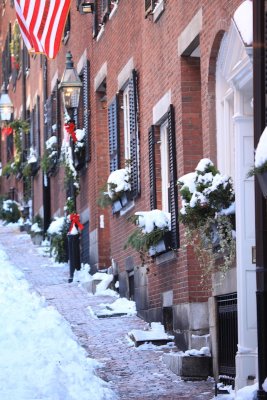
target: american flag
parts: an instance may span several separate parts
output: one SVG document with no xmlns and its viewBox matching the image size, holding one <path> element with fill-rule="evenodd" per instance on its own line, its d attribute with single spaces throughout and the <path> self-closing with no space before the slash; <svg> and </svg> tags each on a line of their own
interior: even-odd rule
<svg viewBox="0 0 267 400">
<path fill-rule="evenodd" d="M 15 0 L 15 9 L 23 40 L 29 52 L 36 53 L 42 53 L 51 59 L 55 58 L 59 49 L 64 28 L 69 10 L 70 6 L 70 0 Z"/>
</svg>

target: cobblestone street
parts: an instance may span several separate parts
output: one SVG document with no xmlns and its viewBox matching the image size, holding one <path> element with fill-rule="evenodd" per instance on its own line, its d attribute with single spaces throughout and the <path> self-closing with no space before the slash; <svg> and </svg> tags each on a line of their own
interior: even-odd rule
<svg viewBox="0 0 267 400">
<path fill-rule="evenodd" d="M 147 323 L 137 317 L 118 317 L 95 319 L 86 308 L 90 306 L 94 311 L 102 303 L 114 302 L 114 298 L 107 296 L 97 296 L 89 295 L 85 290 L 74 283 L 68 284 L 68 267 L 54 267 L 51 258 L 40 255 L 39 248 L 32 244 L 30 236 L 25 233 L 20 233 L 17 228 L 9 227 L 0 227 L 0 244 L 9 256 L 12 263 L 24 272 L 26 278 L 33 289 L 46 299 L 47 304 L 54 306 L 71 325 L 73 331 L 78 341 L 86 350 L 89 356 L 99 361 L 103 365 L 98 370 L 98 375 L 103 379 L 111 384 L 111 388 L 118 394 L 118 398 L 124 400 L 133 399 L 144 400 L 163 399 L 170 400 L 189 399 L 208 400 L 212 398 L 214 384 L 210 382 L 185 382 L 166 368 L 161 360 L 162 350 L 158 351 L 149 350 L 143 351 L 129 345 L 129 340 L 126 335 L 131 329 L 143 329 Z"/>
</svg>

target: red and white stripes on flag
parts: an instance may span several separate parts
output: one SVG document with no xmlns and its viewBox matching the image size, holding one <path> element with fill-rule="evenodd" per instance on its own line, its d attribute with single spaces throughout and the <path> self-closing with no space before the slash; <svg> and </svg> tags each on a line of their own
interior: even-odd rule
<svg viewBox="0 0 267 400">
<path fill-rule="evenodd" d="M 23 40 L 29 52 L 46 54 L 47 57 L 51 59 L 55 58 L 58 52 L 60 45 L 64 28 L 69 10 L 70 6 L 70 0 L 15 0 L 15 9 Z"/>
</svg>

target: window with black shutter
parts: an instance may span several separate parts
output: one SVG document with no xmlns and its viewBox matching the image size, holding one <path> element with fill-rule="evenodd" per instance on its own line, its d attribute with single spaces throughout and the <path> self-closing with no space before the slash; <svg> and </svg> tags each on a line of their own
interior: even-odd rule
<svg viewBox="0 0 267 400">
<path fill-rule="evenodd" d="M 145 0 L 145 18 L 146 18 L 153 12 L 156 2 L 156 0 Z"/>
<path fill-rule="evenodd" d="M 49 121 L 51 124 L 51 130 L 52 131 L 48 132 L 48 137 L 55 135 L 57 138 L 58 148 L 58 152 L 60 152 L 61 144 L 62 140 L 61 135 L 61 120 L 60 99 L 60 93 L 58 87 L 59 81 L 57 81 L 55 86 L 51 94 L 51 122 Z"/>
<path fill-rule="evenodd" d="M 36 153 L 37 158 L 39 159 L 40 155 L 40 98 L 41 97 L 37 96 L 36 103 L 33 110 L 32 121 L 33 126 L 32 139 L 32 146 L 34 149 Z"/>
<path fill-rule="evenodd" d="M 2 67 L 3 81 L 6 87 L 8 87 L 10 75 L 12 74 L 11 57 L 10 47 L 11 39 L 11 25 L 9 22 L 8 33 L 5 42 L 5 43 L 2 55 Z"/>
<path fill-rule="evenodd" d="M 174 109 L 171 104 L 167 114 L 163 122 L 157 126 L 151 126 L 148 133 L 149 147 L 149 167 L 150 189 L 150 205 L 151 209 L 160 209 L 171 214 L 171 248 L 179 248 L 178 204 L 177 179 L 176 149 L 175 136 L 175 128 Z"/>
<path fill-rule="evenodd" d="M 109 145 L 110 167 L 110 172 L 120 169 L 120 154 L 119 149 L 120 141 L 119 132 L 120 134 L 119 125 L 119 98 L 117 94 L 108 107 L 108 119 L 109 141 Z"/>
<path fill-rule="evenodd" d="M 90 147 L 91 143 L 90 136 L 91 131 L 90 116 L 90 64 L 88 59 L 85 65 L 80 76 L 82 83 L 83 84 L 79 101 L 79 106 L 77 112 L 76 120 L 76 124 L 78 129 L 84 129 L 84 149 L 83 164 L 90 161 L 90 154 L 91 150 Z"/>
<path fill-rule="evenodd" d="M 14 151 L 14 145 L 13 134 L 11 134 L 6 137 L 7 149 L 7 161 L 11 161 L 13 159 Z"/>
<path fill-rule="evenodd" d="M 130 156 L 131 178 L 131 191 L 134 198 L 137 197 L 140 192 L 140 185 L 139 162 L 139 135 L 138 116 L 139 110 L 138 104 L 137 81 L 137 74 L 134 69 L 128 83 L 129 91 L 129 118 L 130 140 Z"/>
<path fill-rule="evenodd" d="M 70 12 L 69 12 L 67 17 L 64 29 L 63 36 L 62 41 L 63 39 L 64 44 L 66 44 L 69 38 L 71 27 L 71 19 Z"/>
</svg>

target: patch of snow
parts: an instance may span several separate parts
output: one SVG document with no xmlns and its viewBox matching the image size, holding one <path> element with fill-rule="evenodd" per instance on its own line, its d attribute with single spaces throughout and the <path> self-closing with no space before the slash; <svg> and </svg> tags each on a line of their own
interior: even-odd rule
<svg viewBox="0 0 267 400">
<path fill-rule="evenodd" d="M 57 144 L 57 138 L 56 136 L 52 136 L 45 142 L 46 148 L 46 149 L 50 149 L 51 148 Z"/>
<path fill-rule="evenodd" d="M 157 209 L 154 210 L 148 211 L 140 211 L 135 213 L 138 217 L 138 226 L 144 229 L 142 229 L 143 233 L 148 233 L 152 232 L 155 228 L 163 229 L 167 229 L 171 230 L 171 214 Z"/>
<path fill-rule="evenodd" d="M 31 227 L 31 231 L 36 233 L 41 232 L 42 232 L 42 230 L 39 226 L 38 223 L 34 223 Z"/>
<path fill-rule="evenodd" d="M 52 221 L 47 231 L 48 234 L 50 235 L 57 234 L 61 233 L 64 226 L 65 221 L 65 217 L 58 217 L 53 221 Z"/>
<path fill-rule="evenodd" d="M 113 275 L 111 274 L 103 274 L 104 276 L 101 281 L 96 287 L 96 294 L 98 294 L 102 293 L 107 290 L 110 284 L 113 280 Z"/>
<path fill-rule="evenodd" d="M 113 171 L 109 176 L 107 181 L 108 187 L 108 194 L 111 199 L 114 197 L 114 192 L 117 193 L 130 190 L 131 188 L 129 183 L 130 179 L 129 170 L 125 168 L 126 169 L 121 169 Z"/>
<path fill-rule="evenodd" d="M 253 41 L 253 6 L 252 1 L 248 0 L 245 0 L 238 8 L 235 12 L 234 15 L 234 20 L 236 25 L 244 43 L 247 45 L 252 45 Z"/>
<path fill-rule="evenodd" d="M 151 325 L 151 329 L 147 330 L 139 330 L 135 329 L 130 331 L 128 334 L 129 336 L 134 338 L 137 341 L 142 341 L 147 342 L 157 340 L 170 340 L 174 338 L 173 336 L 169 335 L 165 332 L 164 326 L 161 323 L 157 322 L 152 322 Z"/>
<path fill-rule="evenodd" d="M 265 378 L 264 383 L 262 385 L 263 390 L 266 392 L 267 392 L 267 378 Z"/>
<path fill-rule="evenodd" d="M 235 202 L 234 202 L 226 209 L 219 210 L 221 211 L 217 214 L 222 215 L 230 215 L 235 214 L 236 209 L 235 204 Z"/>
<path fill-rule="evenodd" d="M 194 356 L 211 356 L 210 350 L 209 347 L 203 347 L 199 350 L 193 349 L 187 350 L 185 351 L 185 355 Z"/>
<path fill-rule="evenodd" d="M 92 281 L 92 275 L 90 275 L 90 265 L 88 264 L 82 264 L 81 268 L 79 271 L 77 270 L 74 271 L 73 282 L 85 283 L 91 281 Z"/>
<path fill-rule="evenodd" d="M 255 167 L 258 168 L 262 166 L 266 161 L 267 163 L 267 150 L 266 152 L 267 144 L 267 128 L 266 126 L 259 140 L 255 153 Z"/>
<path fill-rule="evenodd" d="M 197 168 L 196 166 L 195 171 L 204 172 L 209 166 L 213 166 L 214 165 L 212 161 L 211 160 L 207 158 L 202 158 L 204 159 L 201 159 L 197 165 Z"/>
<path fill-rule="evenodd" d="M 186 187 L 188 187 L 189 190 L 192 194 L 196 189 L 195 182 L 197 174 L 195 173 L 197 172 L 191 172 L 189 173 L 184 175 L 178 179 L 178 182 L 182 189 Z"/>
<path fill-rule="evenodd" d="M 101 304 L 104 308 L 104 310 L 102 310 L 105 315 L 119 314 L 136 315 L 136 303 L 125 298 L 119 298 L 114 302 L 110 304 Z"/>
<path fill-rule="evenodd" d="M 76 137 L 78 141 L 82 141 L 84 138 L 85 134 L 85 130 L 83 129 L 76 129 L 75 134 L 76 132 Z"/>
</svg>

